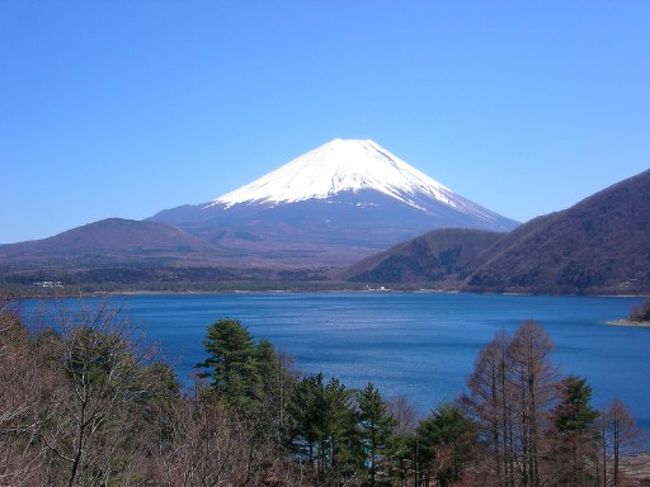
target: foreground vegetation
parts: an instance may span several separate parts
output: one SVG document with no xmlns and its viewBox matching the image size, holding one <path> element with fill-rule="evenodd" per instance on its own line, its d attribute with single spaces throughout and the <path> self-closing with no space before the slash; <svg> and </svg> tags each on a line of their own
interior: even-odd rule
<svg viewBox="0 0 650 487">
<path fill-rule="evenodd" d="M 481 351 L 468 382 L 468 393 L 454 402 L 438 405 L 427 418 L 419 419 L 406 397 L 385 400 L 371 383 L 361 390 L 351 390 L 338 380 L 319 375 L 302 376 L 293 369 L 291 359 L 280 353 L 266 340 L 256 341 L 237 320 L 220 320 L 209 327 L 205 341 L 206 360 L 197 366 L 197 382 L 190 391 L 183 391 L 172 369 L 138 346 L 119 323 L 116 311 L 103 305 L 57 321 L 55 328 L 30 334 L 6 305 L 0 316 L 0 485 L 23 486 L 408 486 L 613 486 L 626 485 L 621 466 L 621 456 L 641 445 L 641 435 L 626 407 L 617 400 L 602 412 L 590 406 L 591 389 L 583 377 L 561 376 L 550 360 L 552 344 L 542 328 L 533 322 L 524 322 L 512 337 L 501 333 Z"/>
</svg>

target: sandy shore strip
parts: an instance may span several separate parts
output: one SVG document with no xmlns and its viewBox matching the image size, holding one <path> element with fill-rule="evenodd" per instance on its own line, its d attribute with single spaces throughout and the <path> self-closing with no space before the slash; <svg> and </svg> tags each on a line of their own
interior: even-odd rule
<svg viewBox="0 0 650 487">
<path fill-rule="evenodd" d="M 609 321 L 607 323 L 608 325 L 617 326 L 633 327 L 642 328 L 650 328 L 650 321 L 635 321 L 624 319 L 623 320 Z"/>
</svg>

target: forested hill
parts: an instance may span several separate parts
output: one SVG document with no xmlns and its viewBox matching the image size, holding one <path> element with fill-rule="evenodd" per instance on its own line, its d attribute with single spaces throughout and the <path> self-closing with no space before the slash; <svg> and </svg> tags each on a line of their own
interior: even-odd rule
<svg viewBox="0 0 650 487">
<path fill-rule="evenodd" d="M 376 283 L 419 283 L 448 281 L 453 282 L 464 277 L 470 263 L 487 247 L 502 237 L 504 233 L 477 230 L 457 229 L 443 229 L 432 231 L 414 239 L 396 245 L 386 251 L 367 258 L 352 266 L 345 272 L 344 277 L 350 281 Z"/>
<path fill-rule="evenodd" d="M 352 266 L 345 274 L 347 279 L 357 282 L 383 283 L 404 286 L 420 286 L 424 283 L 432 287 L 450 288 L 474 291 L 540 292 L 561 293 L 650 293 L 650 169 L 599 192 L 568 209 L 536 218 L 506 234 L 490 234 L 483 232 L 449 231 L 433 232 L 401 244 Z"/>
<path fill-rule="evenodd" d="M 214 259 L 218 256 L 216 249 L 206 242 L 176 227 L 157 222 L 132 220 L 119 218 L 110 218 L 69 230 L 48 238 L 12 244 L 0 245 L 0 268 L 31 269 L 99 267 L 118 264 L 155 265 L 174 263 L 192 264 L 201 263 Z"/>
<path fill-rule="evenodd" d="M 650 169 L 642 173 L 612 186 L 580 202 L 569 209 L 534 219 L 501 238 L 471 263 L 475 270 L 466 281 L 466 289 L 476 289 L 566 292 L 650 292 Z"/>
</svg>

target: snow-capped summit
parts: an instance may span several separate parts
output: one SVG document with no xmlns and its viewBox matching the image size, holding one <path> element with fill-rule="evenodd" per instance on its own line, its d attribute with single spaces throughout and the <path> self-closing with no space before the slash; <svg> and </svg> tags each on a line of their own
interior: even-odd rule
<svg viewBox="0 0 650 487">
<path fill-rule="evenodd" d="M 354 140 L 336 139 L 296 158 L 275 170 L 248 184 L 209 202 L 195 205 L 186 205 L 158 213 L 151 219 L 173 225 L 209 241 L 235 265 L 248 266 L 284 265 L 289 267 L 340 266 L 349 264 L 378 250 L 437 228 L 466 228 L 502 231 L 514 228 L 517 223 L 499 215 L 461 196 L 439 182 L 419 171 L 371 140 Z"/>
<path fill-rule="evenodd" d="M 294 159 L 281 167 L 238 189 L 215 199 L 211 205 L 223 204 L 227 207 L 240 203 L 288 203 L 302 201 L 314 198 L 324 199 L 345 191 L 373 190 L 387 195 L 411 206 L 418 207 L 412 197 L 418 194 L 425 195 L 450 206 L 456 206 L 454 195 L 450 189 L 411 166 L 372 140 L 344 139 L 335 139 Z"/>
</svg>

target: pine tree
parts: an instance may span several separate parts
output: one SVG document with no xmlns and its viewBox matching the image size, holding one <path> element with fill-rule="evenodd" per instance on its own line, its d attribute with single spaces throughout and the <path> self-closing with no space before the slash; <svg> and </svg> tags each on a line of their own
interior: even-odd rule
<svg viewBox="0 0 650 487">
<path fill-rule="evenodd" d="M 274 346 L 267 339 L 262 339 L 255 348 L 255 359 L 257 370 L 260 380 L 255 394 L 265 406 L 267 410 L 277 408 L 276 395 L 280 384 L 278 379 L 280 366 Z"/>
<path fill-rule="evenodd" d="M 206 351 L 210 356 L 196 367 L 207 369 L 199 376 L 210 379 L 212 388 L 219 393 L 224 400 L 241 412 L 251 412 L 259 402 L 261 383 L 255 345 L 251 334 L 238 320 L 222 319 L 210 326 L 204 344 Z"/>
<path fill-rule="evenodd" d="M 352 405 L 352 391 L 346 388 L 344 384 L 337 378 L 331 378 L 325 386 L 324 393 L 325 404 L 324 413 L 324 426 L 323 451 L 325 460 L 324 465 L 328 463 L 339 483 L 343 479 L 352 477 L 361 466 L 363 456 L 360 445 L 356 422 L 356 415 Z"/>
<path fill-rule="evenodd" d="M 377 474 L 378 460 L 387 454 L 396 423 L 388 411 L 386 403 L 382 399 L 380 393 L 370 382 L 359 395 L 358 402 L 358 423 L 361 442 L 365 452 L 366 461 L 365 463 L 370 486 L 374 487 L 377 483 Z"/>
<path fill-rule="evenodd" d="M 419 425 L 418 432 L 420 455 L 422 459 L 422 469 L 432 469 L 439 485 L 444 487 L 458 480 L 465 465 L 473 459 L 474 449 L 477 433 L 475 427 L 456 404 L 448 403 L 440 406 L 426 419 Z"/>
<path fill-rule="evenodd" d="M 553 470 L 557 476 L 557 482 L 563 485 L 582 485 L 585 481 L 586 474 L 585 467 L 589 459 L 593 459 L 596 455 L 598 434 L 595 426 L 595 421 L 600 414 L 590 406 L 592 391 L 585 379 L 570 375 L 559 383 L 559 402 L 551 412 L 551 417 L 554 429 L 551 434 L 554 447 L 551 457 L 555 466 Z"/>
<path fill-rule="evenodd" d="M 307 459 L 310 465 L 314 466 L 316 454 L 320 440 L 322 436 L 323 423 L 322 416 L 323 401 L 322 397 L 323 383 L 323 377 L 321 373 L 317 375 L 303 378 L 294 388 L 292 400 L 289 406 L 289 411 L 294 421 L 295 427 L 294 435 L 296 448 L 301 455 Z"/>
<path fill-rule="evenodd" d="M 336 379 L 330 379 L 326 384 L 322 374 L 305 377 L 295 386 L 289 410 L 295 426 L 294 437 L 294 445 L 299 453 L 303 456 L 321 477 L 327 472 L 336 477 L 349 476 L 354 472 L 359 455 L 356 449 L 356 438 L 354 414 L 350 406 L 350 391 Z"/>
</svg>

